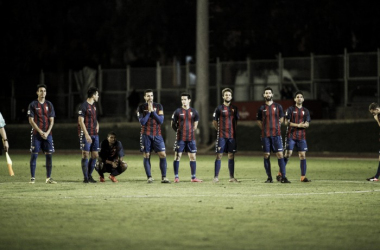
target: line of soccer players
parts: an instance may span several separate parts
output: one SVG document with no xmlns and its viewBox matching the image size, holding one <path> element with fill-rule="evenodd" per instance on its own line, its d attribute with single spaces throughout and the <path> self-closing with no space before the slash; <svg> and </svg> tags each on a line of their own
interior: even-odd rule
<svg viewBox="0 0 380 250">
<path fill-rule="evenodd" d="M 269 87 L 265 87 L 263 95 L 265 102 L 257 111 L 257 123 L 261 130 L 261 141 L 264 159 L 264 166 L 267 176 L 266 183 L 273 183 L 270 156 L 271 151 L 277 155 L 279 171 L 275 179 L 282 183 L 290 183 L 286 176 L 286 165 L 295 147 L 299 153 L 301 176 L 300 182 L 311 182 L 306 176 L 306 158 L 307 146 L 305 129 L 309 127 L 310 119 L 310 112 L 303 106 L 304 98 L 303 93 L 299 91 L 294 94 L 295 105 L 290 107 L 284 112 L 280 104 L 273 102 L 273 90 Z M 98 136 L 99 126 L 95 104 L 99 98 L 98 88 L 90 87 L 87 93 L 87 100 L 81 104 L 78 113 L 78 133 L 82 155 L 81 165 L 83 174 L 83 183 L 93 183 L 97 181 L 91 176 L 95 168 L 99 174 L 100 182 L 105 182 L 104 173 L 109 172 L 111 181 L 117 182 L 116 176 L 124 172 L 127 168 L 127 164 L 123 160 L 124 152 L 121 142 L 116 140 L 116 134 L 112 132 L 108 133 L 107 139 L 103 141 L 100 148 Z M 163 105 L 153 102 L 154 97 L 152 88 L 144 91 L 145 103 L 139 106 L 137 112 L 138 119 L 141 125 L 140 138 L 140 150 L 143 154 L 143 162 L 148 184 L 153 182 L 150 159 L 152 150 L 158 154 L 161 173 L 161 183 L 170 183 L 167 175 L 166 147 L 161 132 L 161 126 L 164 120 Z M 54 124 L 55 111 L 52 103 L 46 100 L 46 85 L 40 83 L 37 87 L 37 100 L 32 101 L 28 108 L 29 122 L 32 126 L 31 137 L 31 155 L 30 164 L 31 178 L 30 183 L 35 183 L 36 160 L 40 149 L 44 152 L 46 159 L 46 183 L 51 184 L 58 183 L 51 178 L 52 168 L 52 154 L 55 150 L 51 131 Z M 219 174 L 221 167 L 221 158 L 225 152 L 228 156 L 229 182 L 240 182 L 234 177 L 235 162 L 234 158 L 237 148 L 236 134 L 239 117 L 238 108 L 231 104 L 233 91 L 227 88 L 222 91 L 223 104 L 216 107 L 213 116 L 213 125 L 217 132 L 215 148 L 216 156 L 214 168 L 214 182 L 219 182 Z M 190 160 L 191 182 L 203 182 L 196 175 L 196 156 L 197 148 L 194 134 L 198 126 L 199 114 L 194 108 L 190 107 L 191 97 L 189 93 L 181 93 L 181 100 L 182 106 L 174 111 L 171 120 L 171 126 L 176 133 L 176 138 L 174 148 L 175 153 L 173 164 L 175 184 L 179 182 L 179 164 L 183 152 L 187 152 Z M 380 126 L 380 109 L 378 104 L 372 103 L 369 109 Z M 4 147 L 9 148 L 4 129 L 5 123 L 0 121 Z M 281 123 L 287 124 L 284 146 L 282 141 L 281 130 Z M 380 156 L 377 174 L 373 177 L 368 178 L 369 181 L 378 181 L 380 173 Z"/>
</svg>

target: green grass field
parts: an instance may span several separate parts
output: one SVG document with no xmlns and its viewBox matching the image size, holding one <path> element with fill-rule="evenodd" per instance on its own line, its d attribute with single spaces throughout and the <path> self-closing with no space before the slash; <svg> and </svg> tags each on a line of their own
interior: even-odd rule
<svg viewBox="0 0 380 250">
<path fill-rule="evenodd" d="M 219 184 L 212 183 L 214 156 L 199 155 L 197 161 L 197 178 L 204 179 L 204 183 L 191 183 L 188 159 L 183 156 L 180 167 L 180 183 L 161 184 L 157 155 L 152 155 L 152 173 L 156 181 L 152 184 L 147 184 L 141 156 L 127 156 L 128 170 L 118 178 L 119 183 L 112 183 L 108 178 L 106 183 L 83 184 L 80 163 L 80 152 L 75 155 L 53 155 L 53 178 L 59 183 L 55 185 L 45 185 L 44 155 L 39 154 L 35 185 L 29 184 L 29 155 L 12 155 L 15 177 L 9 177 L 4 156 L 0 156 L 0 191 L 1 195 L 0 218 L 1 224 L 0 249 L 225 249 L 378 249 L 379 226 L 380 184 L 367 182 L 365 178 L 374 175 L 378 164 L 377 159 L 360 159 L 308 158 L 308 175 L 311 183 L 299 183 L 299 159 L 294 155 L 287 166 L 287 175 L 292 184 L 265 184 L 266 177 L 261 156 L 236 156 L 236 176 L 242 183 L 228 183 L 227 156 L 223 158 Z M 168 177 L 173 181 L 172 156 L 168 156 Z M 277 160 L 272 156 L 272 170 L 274 176 L 277 170 Z"/>
</svg>

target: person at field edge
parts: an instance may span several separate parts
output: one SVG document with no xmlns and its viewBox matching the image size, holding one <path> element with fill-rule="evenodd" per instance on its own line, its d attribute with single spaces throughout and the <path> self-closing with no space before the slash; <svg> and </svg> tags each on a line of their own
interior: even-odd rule
<svg viewBox="0 0 380 250">
<path fill-rule="evenodd" d="M 219 182 L 219 174 L 221 166 L 221 159 L 224 153 L 228 153 L 228 165 L 229 173 L 230 177 L 229 182 L 239 182 L 234 176 L 235 165 L 234 156 L 237 150 L 236 129 L 239 118 L 239 113 L 237 107 L 231 104 L 232 98 L 232 90 L 228 88 L 222 89 L 223 104 L 219 105 L 215 110 L 213 116 L 213 125 L 217 132 L 216 146 L 215 148 L 216 154 L 216 158 L 214 168 L 214 183 Z"/>
<path fill-rule="evenodd" d="M 143 163 L 147 178 L 147 183 L 153 183 L 151 171 L 150 157 L 153 150 L 158 154 L 159 158 L 159 164 L 161 172 L 161 183 L 171 183 L 166 177 L 167 167 L 166 154 L 166 150 L 164 140 L 161 133 L 161 125 L 164 120 L 164 115 L 163 106 L 159 103 L 152 102 L 154 98 L 152 89 L 146 89 L 144 92 L 144 98 L 146 102 L 139 106 L 137 114 L 139 121 L 141 125 L 140 138 L 140 150 L 143 154 Z"/>
<path fill-rule="evenodd" d="M 7 135 L 4 127 L 5 127 L 6 124 L 4 119 L 0 111 L 0 134 L 2 139 L 3 147 L 5 152 L 8 152 L 9 146 Z"/>
<path fill-rule="evenodd" d="M 202 180 L 196 178 L 196 154 L 197 150 L 194 132 L 197 128 L 199 120 L 199 116 L 197 110 L 191 107 L 190 106 L 191 98 L 190 94 L 186 93 L 181 93 L 181 99 L 182 107 L 175 110 L 172 116 L 171 126 L 176 133 L 176 140 L 174 145 L 174 149 L 175 153 L 173 163 L 175 178 L 174 182 L 179 184 L 179 165 L 181 157 L 183 152 L 187 152 L 189 157 L 190 162 L 191 176 L 191 182 L 202 182 Z"/>
<path fill-rule="evenodd" d="M 100 182 L 105 182 L 104 175 L 105 172 L 111 173 L 108 178 L 113 182 L 117 182 L 119 181 L 115 178 L 122 173 L 127 169 L 127 163 L 123 161 L 124 151 L 123 147 L 121 142 L 117 140 L 116 135 L 117 134 L 112 131 L 107 134 L 107 139 L 103 140 L 100 148 L 98 160 L 95 168 L 99 174 L 100 178 Z"/>
<path fill-rule="evenodd" d="M 369 112 L 373 115 L 375 120 L 380 127 L 380 108 L 378 103 L 371 103 L 369 106 Z M 380 171 L 380 150 L 379 152 L 379 159 L 378 168 L 375 176 L 368 178 L 367 177 L 367 181 L 379 181 Z"/>
<path fill-rule="evenodd" d="M 281 133 L 281 124 L 284 119 L 284 114 L 282 106 L 280 104 L 273 102 L 273 89 L 267 86 L 264 90 L 263 96 L 265 100 L 265 104 L 261 106 L 258 110 L 257 115 L 257 123 L 261 130 L 261 142 L 264 154 L 264 166 L 266 173 L 268 177 L 265 183 L 273 183 L 273 179 L 272 176 L 271 171 L 270 152 L 275 152 L 278 159 L 278 163 L 280 171 L 278 177 L 278 181 L 281 181 L 281 183 L 290 183 L 286 176 L 286 166 L 283 155 L 283 149 Z"/>
<path fill-rule="evenodd" d="M 31 146 L 30 150 L 31 154 L 30 164 L 31 178 L 29 184 L 35 184 L 35 178 L 36 162 L 40 149 L 44 152 L 46 160 L 46 184 L 54 184 L 58 183 L 51 178 L 52 170 L 52 154 L 55 152 L 52 134 L 52 129 L 54 124 L 55 112 L 53 104 L 45 99 L 47 92 L 47 88 L 45 84 L 38 84 L 36 93 L 38 98 L 30 103 L 27 111 L 29 122 L 32 127 L 31 136 Z"/>
<path fill-rule="evenodd" d="M 292 154 L 294 147 L 297 149 L 300 161 L 301 178 L 301 182 L 308 182 L 312 181 L 306 177 L 307 164 L 306 163 L 306 153 L 308 150 L 306 139 L 306 128 L 308 128 L 311 120 L 309 110 L 303 107 L 304 97 L 302 91 L 297 91 L 294 96 L 295 105 L 289 107 L 285 113 L 285 124 L 287 125 L 287 129 L 285 139 L 285 153 L 284 157 L 285 165 L 287 165 L 289 159 Z"/>
<path fill-rule="evenodd" d="M 82 155 L 81 166 L 84 178 L 83 183 L 96 183 L 92 176 L 92 173 L 95 167 L 96 161 L 98 157 L 99 145 L 99 139 L 98 135 L 99 129 L 99 123 L 97 120 L 97 115 L 95 103 L 98 101 L 99 97 L 98 89 L 95 87 L 90 87 L 87 92 L 87 100 L 81 104 L 78 113 L 78 134 L 80 142 L 80 148 L 82 151 Z"/>
</svg>

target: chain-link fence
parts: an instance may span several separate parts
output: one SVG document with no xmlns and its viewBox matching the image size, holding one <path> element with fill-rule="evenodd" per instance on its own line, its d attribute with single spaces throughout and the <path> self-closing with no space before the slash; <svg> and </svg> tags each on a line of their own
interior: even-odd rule
<svg viewBox="0 0 380 250">
<path fill-rule="evenodd" d="M 289 58 L 283 58 L 280 53 L 275 60 L 249 60 L 238 62 L 217 62 L 209 65 L 209 109 L 211 113 L 221 101 L 221 90 L 226 87 L 234 89 L 234 101 L 262 101 L 263 88 L 270 85 L 274 91 L 274 99 L 292 99 L 292 93 L 297 90 L 303 90 L 306 99 L 320 101 L 326 109 L 339 106 L 343 107 L 368 104 L 372 102 L 379 102 L 380 58 L 379 51 L 371 53 L 344 53 L 343 55 L 329 56 L 310 55 L 309 57 Z M 127 67 L 123 69 L 103 69 L 99 67 L 96 71 L 96 84 L 100 91 L 100 109 L 102 117 L 118 118 L 122 120 L 126 119 L 131 115 L 128 97 L 134 88 L 139 93 L 140 101 L 143 102 L 143 90 L 148 89 L 153 89 L 155 93 L 155 101 L 162 103 L 164 107 L 166 115 L 170 115 L 177 107 L 181 105 L 179 95 L 185 91 L 191 93 L 196 101 L 196 76 L 195 65 L 191 64 L 181 65 L 177 63 L 167 66 L 161 66 L 158 62 L 156 67 L 148 68 L 137 68 Z M 75 121 L 77 106 L 84 101 L 72 70 L 68 74 L 46 73 L 42 72 L 32 76 L 19 77 L 10 85 L 5 86 L 1 94 L 1 111 L 8 121 L 19 121 L 24 119 L 22 112 L 33 99 L 37 97 L 35 86 L 42 81 L 48 86 L 47 99 L 54 103 L 58 119 L 62 121 Z"/>
</svg>

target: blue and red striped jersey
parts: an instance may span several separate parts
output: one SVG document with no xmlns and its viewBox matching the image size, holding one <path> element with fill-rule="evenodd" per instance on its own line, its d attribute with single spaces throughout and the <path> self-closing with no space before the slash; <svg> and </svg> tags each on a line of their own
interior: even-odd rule
<svg viewBox="0 0 380 250">
<path fill-rule="evenodd" d="M 262 137 L 282 136 L 281 135 L 281 126 L 280 119 L 285 116 L 284 115 L 283 109 L 281 105 L 273 102 L 273 103 L 269 106 L 265 104 L 261 106 L 258 110 L 257 115 L 257 120 L 261 121 L 262 123 Z"/>
<path fill-rule="evenodd" d="M 143 134 L 154 136 L 161 136 L 161 125 L 154 117 L 153 111 L 149 117 L 147 121 L 144 126 L 141 123 L 141 129 L 140 133 Z M 145 104 L 140 105 L 138 109 L 138 118 L 139 120 L 146 116 L 149 113 L 148 108 L 148 103 L 143 103 Z M 153 102 L 153 107 L 155 111 L 155 113 L 159 116 L 163 116 L 163 107 L 161 104 Z"/>
<path fill-rule="evenodd" d="M 309 124 L 311 120 L 309 110 L 303 107 L 299 108 L 296 106 L 292 106 L 287 109 L 285 117 L 290 122 L 299 124 L 300 123 L 305 122 L 309 122 Z M 286 136 L 295 140 L 305 140 L 306 138 L 306 129 L 304 128 L 300 128 L 288 126 Z"/>
<path fill-rule="evenodd" d="M 172 121 L 175 125 L 176 123 L 177 131 L 176 140 L 188 141 L 192 141 L 195 140 L 194 135 L 194 122 L 198 122 L 199 120 L 199 116 L 197 111 L 193 108 L 185 109 L 181 108 L 177 108 L 174 112 L 172 116 Z"/>
<path fill-rule="evenodd" d="M 49 118 L 54 117 L 55 117 L 55 112 L 54 107 L 51 102 L 45 100 L 45 102 L 41 104 L 38 100 L 34 100 L 29 104 L 28 111 L 28 116 L 33 118 L 36 124 L 42 131 L 46 132 L 50 126 L 50 122 Z M 38 134 L 36 133 L 38 132 L 33 129 L 32 128 L 33 134 Z M 49 133 L 52 134 L 52 132 Z"/>
<path fill-rule="evenodd" d="M 223 104 L 218 106 L 215 110 L 213 115 L 213 119 L 218 122 L 218 137 L 221 138 L 235 138 L 236 140 L 236 128 L 237 122 L 239 119 L 238 107 L 232 105 L 226 106 Z"/>
<path fill-rule="evenodd" d="M 86 101 L 81 104 L 81 105 L 78 112 L 78 116 L 84 118 L 84 124 L 86 128 L 88 133 L 90 136 L 94 136 L 98 134 L 96 129 L 98 124 L 97 120 L 97 116 L 95 103 L 91 104 Z M 78 135 L 81 136 L 82 129 L 81 128 L 79 122 L 78 124 Z"/>
</svg>

